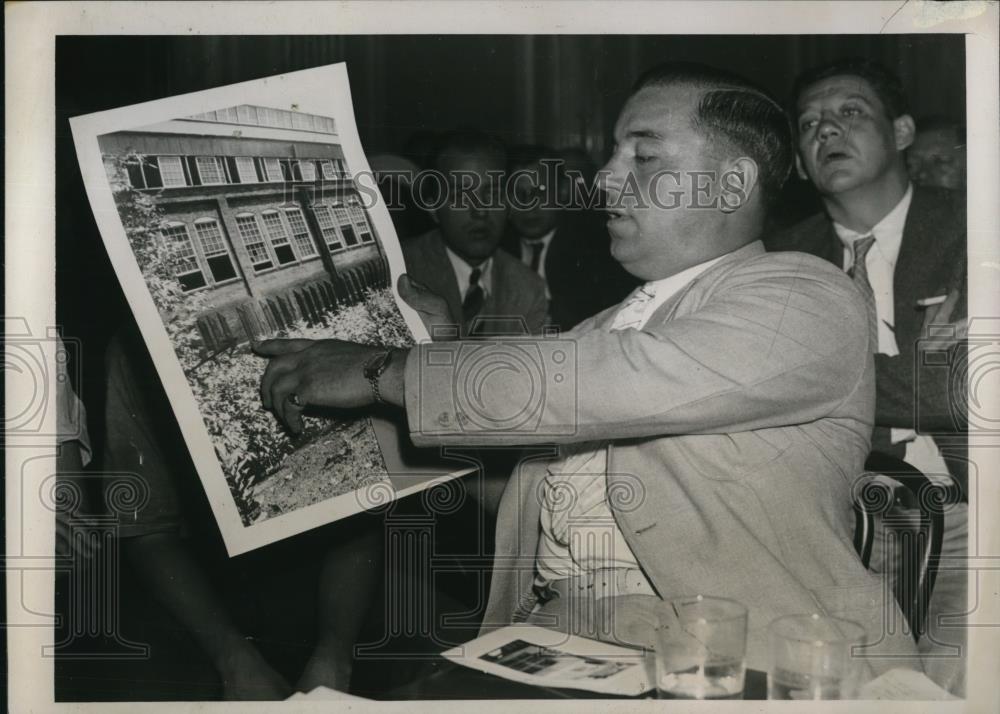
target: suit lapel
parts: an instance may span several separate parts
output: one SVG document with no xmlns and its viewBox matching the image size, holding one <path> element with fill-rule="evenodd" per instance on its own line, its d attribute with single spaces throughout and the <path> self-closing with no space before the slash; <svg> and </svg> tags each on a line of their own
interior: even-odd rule
<svg viewBox="0 0 1000 714">
<path fill-rule="evenodd" d="M 943 263 L 948 246 L 944 238 L 951 227 L 942 224 L 945 218 L 932 202 L 927 201 L 923 191 L 915 187 L 910 207 L 904 225 L 902 240 L 893 277 L 894 305 L 894 321 L 898 340 L 903 339 L 909 341 L 917 339 L 924 313 L 915 309 L 915 302 L 944 287 Z"/>
<path fill-rule="evenodd" d="M 843 270 L 845 249 L 841 241 L 834 228 L 832 220 L 825 220 L 826 227 L 825 234 L 820 250 L 817 255 L 831 263 L 840 270 Z"/>
<path fill-rule="evenodd" d="M 428 248 L 433 269 L 428 273 L 435 278 L 433 287 L 437 293 L 445 298 L 455 324 L 462 325 L 462 297 L 458 287 L 456 275 L 446 252 L 441 234 L 437 229 L 430 237 Z"/>
</svg>

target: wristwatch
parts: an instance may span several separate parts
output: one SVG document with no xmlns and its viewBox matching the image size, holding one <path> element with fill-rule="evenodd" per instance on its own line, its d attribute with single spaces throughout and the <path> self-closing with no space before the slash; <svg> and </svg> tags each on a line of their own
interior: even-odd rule
<svg viewBox="0 0 1000 714">
<path fill-rule="evenodd" d="M 381 396 L 379 388 L 379 380 L 390 364 L 393 353 L 393 349 L 387 349 L 369 358 L 364 364 L 363 371 L 364 376 L 370 383 L 375 403 L 378 404 L 386 404 Z"/>
</svg>

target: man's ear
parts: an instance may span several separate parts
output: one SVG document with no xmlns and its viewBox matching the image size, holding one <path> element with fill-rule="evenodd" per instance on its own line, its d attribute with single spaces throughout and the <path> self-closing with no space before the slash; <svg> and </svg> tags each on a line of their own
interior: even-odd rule
<svg viewBox="0 0 1000 714">
<path fill-rule="evenodd" d="M 903 114 L 893 121 L 895 144 L 897 151 L 902 151 L 909 147 L 914 141 L 916 129 L 914 119 L 908 114 Z"/>
<path fill-rule="evenodd" d="M 741 157 L 727 163 L 720 181 L 720 209 L 724 212 L 728 213 L 738 210 L 748 202 L 759 181 L 759 169 L 756 161 L 748 157 Z"/>
<path fill-rule="evenodd" d="M 808 180 L 809 178 L 802 161 L 800 156 L 797 152 L 795 155 L 795 166 L 797 175 L 800 179 L 804 180 Z"/>
</svg>

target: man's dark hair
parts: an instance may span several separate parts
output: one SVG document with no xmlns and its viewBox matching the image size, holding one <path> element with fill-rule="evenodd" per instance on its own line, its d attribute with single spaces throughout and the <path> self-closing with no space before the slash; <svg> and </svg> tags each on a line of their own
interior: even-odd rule
<svg viewBox="0 0 1000 714">
<path fill-rule="evenodd" d="M 508 172 L 512 172 L 517 169 L 530 167 L 539 164 L 544 160 L 555 161 L 560 159 L 558 152 L 549 147 L 537 144 L 522 144 L 510 147 L 508 151 L 508 157 L 507 164 Z"/>
<path fill-rule="evenodd" d="M 933 131 L 951 131 L 955 133 L 958 143 L 964 145 L 966 142 L 966 127 L 954 118 L 942 115 L 929 115 L 915 120 L 915 124 L 917 133 Z"/>
<path fill-rule="evenodd" d="M 822 80 L 844 75 L 858 77 L 868 82 L 884 107 L 889 119 L 893 120 L 908 112 L 908 102 L 902 83 L 897 75 L 880 63 L 866 58 L 850 57 L 835 60 L 805 71 L 796 78 L 791 93 L 791 113 L 797 114 L 797 106 L 802 94 L 812 85 Z"/>
<path fill-rule="evenodd" d="M 442 134 L 435 143 L 434 148 L 429 158 L 429 168 L 440 171 L 445 160 L 450 157 L 473 154 L 495 155 L 502 166 L 506 165 L 507 153 L 505 145 L 497 138 L 483 131 L 472 128 L 462 128 Z"/>
<path fill-rule="evenodd" d="M 679 84 L 691 86 L 704 92 L 695 110 L 693 121 L 694 127 L 710 138 L 724 143 L 734 154 L 747 156 L 757 163 L 759 170 L 759 182 L 765 202 L 770 203 L 776 199 L 791 170 L 793 159 L 792 133 L 788 116 L 781 106 L 763 90 L 739 75 L 702 64 L 682 62 L 669 62 L 652 68 L 641 75 L 633 87 L 633 95 L 645 87 Z"/>
</svg>

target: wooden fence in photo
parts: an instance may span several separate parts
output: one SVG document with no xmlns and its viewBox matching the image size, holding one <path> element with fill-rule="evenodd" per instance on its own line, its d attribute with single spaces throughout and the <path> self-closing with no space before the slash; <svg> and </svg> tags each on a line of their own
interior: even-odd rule
<svg viewBox="0 0 1000 714">
<path fill-rule="evenodd" d="M 340 271 L 336 277 L 319 280 L 294 287 L 282 292 L 242 303 L 235 307 L 202 316 L 196 322 L 205 347 L 206 357 L 251 340 L 272 335 L 301 322 L 311 326 L 322 322 L 324 318 L 341 307 L 355 304 L 363 300 L 366 289 L 389 287 L 391 277 L 387 262 L 383 259 L 377 258 Z"/>
</svg>

